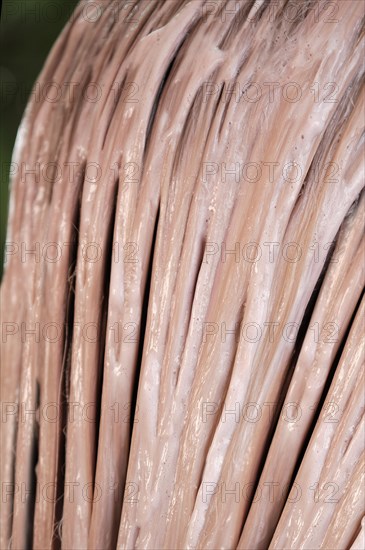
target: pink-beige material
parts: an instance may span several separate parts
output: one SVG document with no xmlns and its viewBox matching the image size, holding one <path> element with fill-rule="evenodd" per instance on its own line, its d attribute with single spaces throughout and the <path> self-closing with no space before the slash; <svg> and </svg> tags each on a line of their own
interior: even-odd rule
<svg viewBox="0 0 365 550">
<path fill-rule="evenodd" d="M 37 83 L 42 87 L 53 81 L 64 91 L 56 102 L 31 98 L 19 130 L 13 160 L 19 171 L 12 177 L 5 268 L 1 291 L 2 460 L 1 549 L 71 550 L 300 549 L 356 550 L 364 547 L 365 384 L 364 375 L 365 192 L 364 187 L 364 3 L 360 0 L 238 0 L 99 0 L 80 2 L 50 54 Z M 52 262 L 44 252 L 52 242 L 59 255 Z M 39 175 L 24 173 L 22 168 L 39 165 Z"/>
</svg>

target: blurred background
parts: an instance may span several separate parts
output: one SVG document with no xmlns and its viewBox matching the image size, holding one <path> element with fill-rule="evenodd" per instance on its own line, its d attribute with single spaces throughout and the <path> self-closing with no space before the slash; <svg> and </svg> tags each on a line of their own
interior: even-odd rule
<svg viewBox="0 0 365 550">
<path fill-rule="evenodd" d="M 9 187 L 9 168 L 17 131 L 32 88 L 55 41 L 77 4 L 77 0 L 3 0 L 1 10 L 0 35 L 0 164 L 1 171 L 0 196 L 0 278 L 3 272 L 4 250 L 8 209 Z"/>
</svg>

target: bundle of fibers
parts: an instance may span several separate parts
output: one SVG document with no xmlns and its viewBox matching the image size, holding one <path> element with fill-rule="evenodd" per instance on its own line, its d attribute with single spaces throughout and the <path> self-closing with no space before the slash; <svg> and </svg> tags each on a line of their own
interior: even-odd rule
<svg viewBox="0 0 365 550">
<path fill-rule="evenodd" d="M 2 380 L 1 549 L 127 550 L 240 549 L 364 549 L 365 540 L 364 365 L 365 261 L 364 212 L 364 4 L 362 0 L 97 0 L 80 2 L 49 56 L 37 84 L 39 90 L 57 89 L 58 95 L 32 94 L 18 134 L 11 170 L 11 193 L 1 305 L 2 327 L 1 368 Z"/>
</svg>

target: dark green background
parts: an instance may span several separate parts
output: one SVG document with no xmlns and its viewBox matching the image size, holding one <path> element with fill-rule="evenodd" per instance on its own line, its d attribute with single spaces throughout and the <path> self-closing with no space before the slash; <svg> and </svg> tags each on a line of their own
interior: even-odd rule
<svg viewBox="0 0 365 550">
<path fill-rule="evenodd" d="M 37 78 L 52 46 L 78 2 L 74 0 L 3 0 L 1 12 L 0 35 L 0 160 L 1 167 L 0 200 L 0 274 L 2 273 L 4 245 L 5 241 L 8 206 L 9 177 L 8 170 L 18 128 L 33 85 Z"/>
</svg>

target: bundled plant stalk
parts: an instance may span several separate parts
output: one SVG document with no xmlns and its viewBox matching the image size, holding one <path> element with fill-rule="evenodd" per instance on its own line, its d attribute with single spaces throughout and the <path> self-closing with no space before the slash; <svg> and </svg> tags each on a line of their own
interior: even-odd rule
<svg viewBox="0 0 365 550">
<path fill-rule="evenodd" d="M 1 549 L 201 549 L 364 548 L 364 311 L 365 249 L 364 226 L 364 4 L 357 0 L 337 0 L 335 19 L 326 1 L 244 0 L 239 2 L 192 0 L 100 0 L 81 2 L 54 47 L 38 81 L 41 88 L 53 83 L 63 92 L 56 102 L 31 98 L 18 135 L 14 157 L 4 279 L 2 285 L 2 474 Z"/>
</svg>

